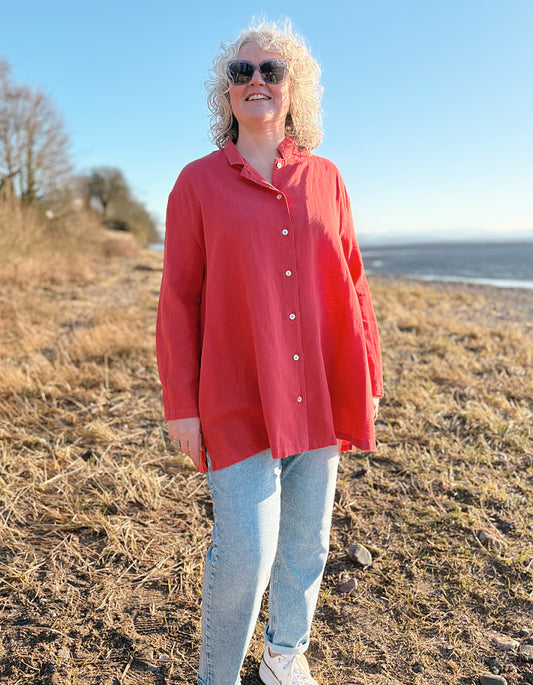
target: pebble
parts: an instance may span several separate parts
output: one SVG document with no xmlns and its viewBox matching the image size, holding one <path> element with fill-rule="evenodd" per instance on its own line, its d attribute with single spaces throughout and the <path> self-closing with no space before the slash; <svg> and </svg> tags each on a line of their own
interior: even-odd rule
<svg viewBox="0 0 533 685">
<path fill-rule="evenodd" d="M 496 675 L 500 675 L 502 671 L 501 665 L 498 662 L 494 657 L 490 657 L 487 661 L 486 664 L 488 667 L 491 673 Z"/>
<path fill-rule="evenodd" d="M 479 678 L 480 685 L 507 685 L 507 680 L 503 676 L 491 674 L 482 674 Z"/>
<path fill-rule="evenodd" d="M 149 660 L 151 660 L 150 661 L 154 659 L 154 652 L 152 648 L 150 647 L 146 647 L 146 646 L 139 649 L 139 655 L 142 659 Z"/>
<path fill-rule="evenodd" d="M 524 659 L 529 662 L 533 662 L 533 645 L 531 644 L 521 644 L 519 650 L 519 655 Z"/>
<path fill-rule="evenodd" d="M 365 548 L 362 544 L 358 543 L 349 547 L 349 555 L 352 560 L 353 561 L 363 567 L 368 567 L 372 565 L 373 561 L 372 556 L 369 550 Z"/>
<path fill-rule="evenodd" d="M 481 544 L 488 548 L 501 549 L 507 546 L 507 543 L 497 538 L 486 531 L 483 530 L 479 532 L 477 537 Z"/>
<path fill-rule="evenodd" d="M 58 652 L 57 656 L 61 659 L 66 660 L 70 659 L 70 653 L 68 649 L 64 647 L 61 647 Z"/>
<path fill-rule="evenodd" d="M 338 591 L 343 594 L 348 594 L 354 590 L 356 590 L 358 586 L 357 580 L 355 578 L 351 578 L 338 586 Z"/>
<path fill-rule="evenodd" d="M 519 642 L 513 638 L 503 635 L 498 635 L 493 637 L 493 643 L 496 648 L 502 651 L 513 651 L 519 647 Z"/>
<path fill-rule="evenodd" d="M 508 533 L 514 528 L 514 524 L 511 522 L 506 521 L 502 519 L 497 519 L 496 523 L 499 529 L 504 533 Z"/>
</svg>

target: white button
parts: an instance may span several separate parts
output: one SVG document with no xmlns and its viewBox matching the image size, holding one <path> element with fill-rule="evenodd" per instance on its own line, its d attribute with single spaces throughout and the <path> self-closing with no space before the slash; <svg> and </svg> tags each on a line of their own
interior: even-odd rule
<svg viewBox="0 0 533 685">
<path fill-rule="evenodd" d="M 298 356 L 300 355 L 296 354 L 294 355 L 293 356 L 293 360 L 298 361 L 300 357 Z"/>
<path fill-rule="evenodd" d="M 303 397 L 301 396 L 299 396 L 296 398 L 298 403 L 301 403 L 303 401 Z"/>
<path fill-rule="evenodd" d="M 287 270 L 285 273 L 286 276 L 289 277 L 293 274 L 292 273 L 291 270 Z"/>
<path fill-rule="evenodd" d="M 278 194 L 276 197 L 276 199 L 280 200 L 281 198 L 282 200 L 282 194 Z"/>
<path fill-rule="evenodd" d="M 287 229 L 283 229 L 282 232 L 282 233 L 284 236 L 288 235 L 288 231 Z"/>
<path fill-rule="evenodd" d="M 290 319 L 293 320 L 297 317 L 296 316 L 294 313 L 291 313 L 289 316 Z"/>
<path fill-rule="evenodd" d="M 277 164 L 276 165 L 279 170 L 282 166 L 282 163 L 281 162 L 277 162 Z"/>
</svg>

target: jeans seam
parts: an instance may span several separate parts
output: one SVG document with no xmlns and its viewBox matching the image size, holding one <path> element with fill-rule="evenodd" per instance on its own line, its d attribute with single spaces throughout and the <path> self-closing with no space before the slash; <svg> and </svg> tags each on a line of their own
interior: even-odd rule
<svg viewBox="0 0 533 685">
<path fill-rule="evenodd" d="M 278 553 L 276 555 L 271 573 L 270 592 L 269 624 L 276 623 L 278 622 L 278 614 L 277 597 L 278 593 L 276 588 L 279 578 L 279 566 Z"/>
<path fill-rule="evenodd" d="M 213 679 L 211 651 L 211 641 L 210 637 L 212 633 L 211 626 L 211 619 L 210 612 L 212 600 L 212 591 L 214 583 L 215 565 L 218 557 L 215 544 L 213 544 L 211 550 L 211 558 L 208 582 L 207 585 L 207 602 L 208 604 L 206 614 L 206 630 L 203 638 L 205 641 L 205 658 L 208 683 L 211 683 Z"/>
</svg>

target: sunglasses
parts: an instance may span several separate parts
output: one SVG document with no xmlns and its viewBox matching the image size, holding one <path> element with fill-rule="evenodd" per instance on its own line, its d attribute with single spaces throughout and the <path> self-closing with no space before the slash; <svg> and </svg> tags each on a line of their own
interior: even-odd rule
<svg viewBox="0 0 533 685">
<path fill-rule="evenodd" d="M 269 84 L 274 84 L 281 83 L 285 78 L 288 69 L 287 65 L 284 61 L 277 59 L 270 59 L 264 61 L 257 65 L 245 60 L 239 60 L 233 61 L 228 64 L 228 74 L 231 81 L 234 85 L 243 85 L 249 83 L 252 79 L 255 72 L 258 69 L 263 80 Z"/>
</svg>

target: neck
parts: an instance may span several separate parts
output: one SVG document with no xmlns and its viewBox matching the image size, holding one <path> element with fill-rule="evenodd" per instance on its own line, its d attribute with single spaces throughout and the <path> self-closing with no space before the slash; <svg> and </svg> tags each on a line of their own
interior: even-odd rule
<svg viewBox="0 0 533 685">
<path fill-rule="evenodd" d="M 250 135 L 248 131 L 239 130 L 239 136 L 236 146 L 243 158 L 271 184 L 273 181 L 273 167 L 274 161 L 278 155 L 278 148 L 285 136 L 284 134 L 264 132 L 260 135 Z"/>
<path fill-rule="evenodd" d="M 250 131 L 246 129 L 240 129 L 238 139 L 236 146 L 240 153 L 247 159 L 249 157 L 254 158 L 261 157 L 273 160 L 277 155 L 277 151 L 279 146 L 285 137 L 284 131 L 264 130 L 257 132 Z"/>
</svg>

